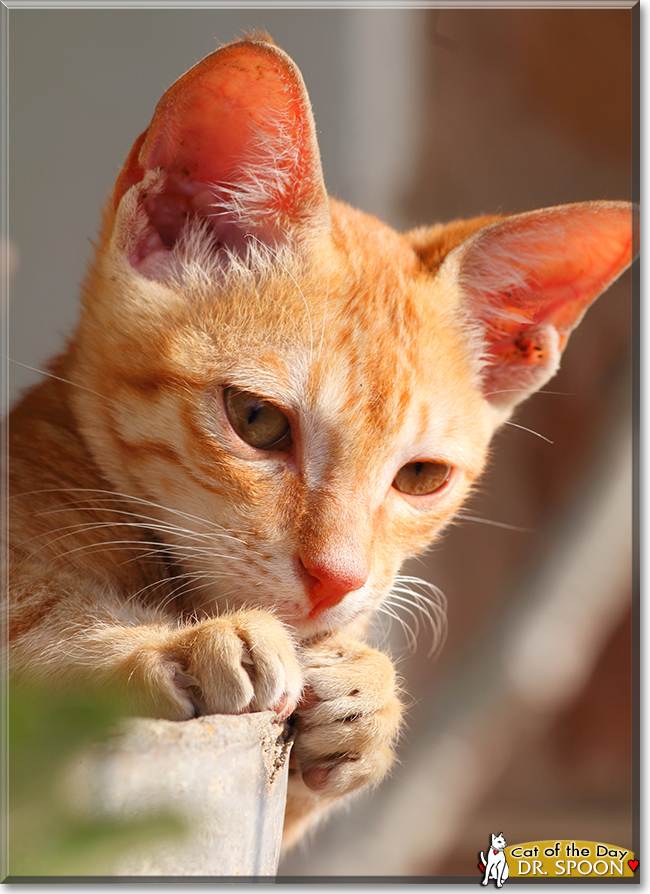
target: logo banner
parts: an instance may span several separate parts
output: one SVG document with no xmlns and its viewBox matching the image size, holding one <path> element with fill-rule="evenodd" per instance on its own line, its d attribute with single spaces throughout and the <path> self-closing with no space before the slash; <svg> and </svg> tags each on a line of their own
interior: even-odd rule
<svg viewBox="0 0 650 894">
<path fill-rule="evenodd" d="M 556 877 L 565 879 L 574 878 L 619 878 L 634 877 L 638 864 L 633 852 L 624 848 L 602 843 L 574 840 L 547 840 L 514 845 L 504 848 L 511 878 Z"/>
</svg>

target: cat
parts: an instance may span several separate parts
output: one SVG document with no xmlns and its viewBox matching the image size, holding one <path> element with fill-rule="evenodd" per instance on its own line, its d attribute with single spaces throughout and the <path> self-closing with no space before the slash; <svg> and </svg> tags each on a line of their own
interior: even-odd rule
<svg viewBox="0 0 650 894">
<path fill-rule="evenodd" d="M 326 194 L 311 107 L 302 77 L 292 60 L 265 35 L 252 35 L 217 49 L 172 85 L 126 159 L 104 213 L 99 238 L 82 290 L 80 320 L 62 355 L 53 360 L 43 381 L 23 396 L 10 415 L 10 660 L 14 674 L 60 687 L 94 684 L 119 693 L 132 711 L 180 721 L 204 714 L 271 710 L 296 726 L 285 825 L 287 847 L 347 794 L 380 781 L 392 766 L 404 703 L 392 660 L 363 641 L 367 618 L 387 599 L 404 559 L 424 550 L 458 511 L 486 465 L 491 437 L 522 400 L 553 376 L 569 336 L 588 306 L 632 261 L 632 207 L 621 201 L 593 202 L 424 227 L 402 234 Z"/>
<path fill-rule="evenodd" d="M 491 847 L 488 852 L 487 861 L 482 851 L 480 853 L 480 859 L 481 863 L 485 868 L 485 875 L 481 884 L 486 887 L 490 879 L 495 879 L 496 888 L 501 888 L 503 884 L 509 877 L 509 869 L 504 850 L 507 845 L 507 843 L 501 832 L 498 836 L 491 834 Z"/>
</svg>

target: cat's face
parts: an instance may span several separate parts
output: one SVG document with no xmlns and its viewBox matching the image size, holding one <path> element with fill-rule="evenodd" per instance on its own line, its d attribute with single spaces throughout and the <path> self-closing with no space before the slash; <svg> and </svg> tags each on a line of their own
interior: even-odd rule
<svg viewBox="0 0 650 894">
<path fill-rule="evenodd" d="M 100 255 L 78 339 L 79 374 L 92 391 L 111 396 L 108 402 L 84 390 L 75 395 L 84 433 L 101 465 L 118 490 L 158 505 L 149 511 L 166 523 L 178 526 L 175 556 L 188 572 L 198 575 L 187 605 L 212 611 L 253 605 L 268 608 L 306 635 L 343 625 L 382 601 L 406 556 L 425 547 L 456 511 L 483 467 L 495 417 L 479 388 L 478 368 L 454 290 L 423 267 L 408 239 L 344 205 L 331 204 L 332 228 L 298 259 L 287 252 L 260 265 L 255 275 L 236 265 L 218 272 L 212 280 L 188 272 L 166 285 L 141 275 L 122 250 L 115 233 L 130 223 L 121 219 Z"/>
<path fill-rule="evenodd" d="M 588 304 L 631 260 L 631 211 L 624 203 L 594 203 L 536 212 L 498 221 L 483 219 L 399 235 L 377 221 L 326 197 L 308 98 L 298 70 L 283 52 L 265 42 L 243 41 L 217 51 L 181 78 L 162 98 L 149 128 L 136 142 L 119 177 L 84 293 L 84 313 L 70 353 L 73 378 L 84 385 L 72 395 L 82 432 L 111 487 L 137 501 L 154 532 L 171 545 L 172 562 L 188 576 L 181 593 L 187 608 L 212 612 L 254 605 L 271 610 L 306 637 L 345 625 L 383 600 L 404 558 L 424 548 L 455 513 L 485 465 L 490 437 L 520 400 L 551 378 L 570 332 Z"/>
<path fill-rule="evenodd" d="M 502 850 L 507 846 L 507 843 L 501 832 L 500 834 L 495 836 L 494 834 L 491 835 L 492 841 L 492 846 L 497 849 Z"/>
</svg>

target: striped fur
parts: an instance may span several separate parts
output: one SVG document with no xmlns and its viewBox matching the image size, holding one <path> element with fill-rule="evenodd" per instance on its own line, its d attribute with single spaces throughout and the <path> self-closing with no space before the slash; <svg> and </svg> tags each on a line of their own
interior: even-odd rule
<svg viewBox="0 0 650 894">
<path fill-rule="evenodd" d="M 201 203 L 171 246 L 156 236 L 161 206 L 147 204 L 155 192 L 177 202 L 174 168 L 146 169 L 146 140 L 137 142 L 118 183 L 117 200 L 106 209 L 96 253 L 83 286 L 81 318 L 64 354 L 52 362 L 48 376 L 15 407 L 10 419 L 10 640 L 13 671 L 59 685 L 94 682 L 119 691 L 133 710 L 181 720 L 206 712 L 234 713 L 268 709 L 300 719 L 287 816 L 287 841 L 293 841 L 316 814 L 350 791 L 378 781 L 389 768 L 402 712 L 394 670 L 387 658 L 361 642 L 363 620 L 389 599 L 403 560 L 427 547 L 454 516 L 486 464 L 491 436 L 513 408 L 485 394 L 485 366 L 491 362 L 485 323 L 468 302 L 481 234 L 501 224 L 493 217 L 401 234 L 322 193 L 316 145 L 303 145 L 315 133 L 303 84 L 292 62 L 267 41 L 251 40 L 219 50 L 207 67 L 227 66 L 266 66 L 272 87 L 278 72 L 303 118 L 294 135 L 280 115 L 277 132 L 253 142 L 232 182 L 207 185 Z M 226 415 L 222 391 L 233 386 L 263 397 L 282 409 L 291 424 L 293 443 L 289 451 L 258 450 L 237 436 Z M 410 462 L 444 461 L 454 470 L 442 489 L 426 496 L 404 494 L 392 486 L 397 472 Z M 348 591 L 317 611 L 311 593 L 320 578 Z M 283 207 L 285 192 L 295 204 L 272 232 L 259 225 L 268 203 Z M 594 204 L 595 217 L 621 216 L 621 206 Z M 526 389 L 531 391 L 558 363 L 555 354 Z M 274 178 L 267 170 L 274 153 L 283 160 Z M 562 243 L 573 211 L 562 212 Z M 221 213 L 232 196 L 225 230 Z M 251 146 L 263 157 L 257 172 Z M 256 219 L 244 235 L 247 213 Z M 622 249 L 618 273 L 629 258 Z"/>
</svg>

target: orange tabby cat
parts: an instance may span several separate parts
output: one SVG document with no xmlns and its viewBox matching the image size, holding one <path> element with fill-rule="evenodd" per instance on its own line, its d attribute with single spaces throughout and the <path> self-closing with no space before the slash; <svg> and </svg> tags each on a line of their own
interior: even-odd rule
<svg viewBox="0 0 650 894">
<path fill-rule="evenodd" d="M 296 719 L 295 768 L 290 780 L 285 839 L 292 842 L 313 818 L 345 794 L 381 779 L 390 766 L 402 708 L 390 659 L 362 642 L 363 620 L 389 595 L 403 560 L 426 547 L 458 510 L 485 465 L 491 436 L 520 401 L 552 377 L 571 331 L 589 305 L 632 261 L 632 210 L 625 202 L 595 202 L 436 226 L 402 234 L 326 195 L 308 95 L 295 64 L 268 39 L 255 37 L 225 46 L 199 63 L 167 91 L 118 178 L 83 290 L 80 322 L 64 354 L 52 363 L 49 377 L 25 396 L 10 416 L 11 545 L 10 640 L 13 671 L 63 685 L 91 680 L 119 690 L 137 711 L 180 720 L 200 714 L 271 710 Z"/>
</svg>

